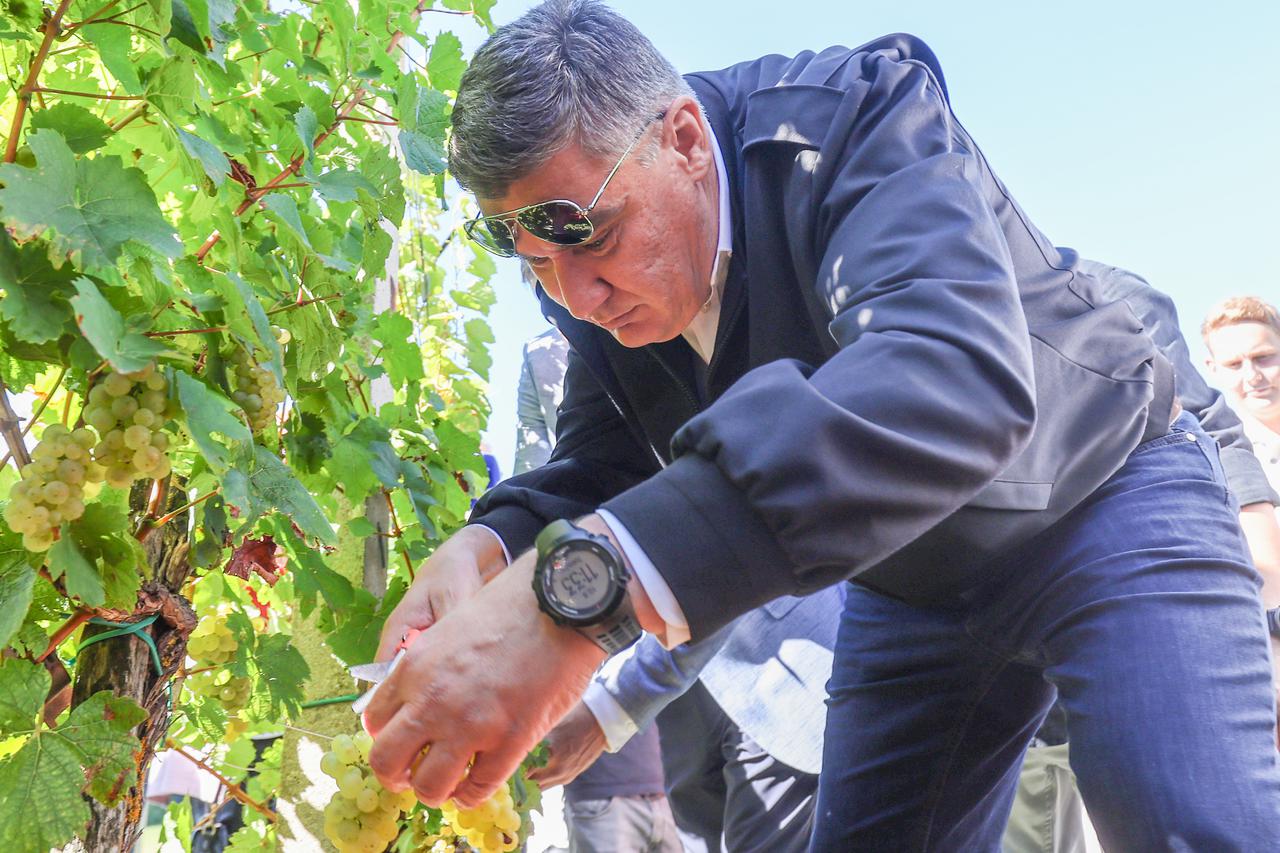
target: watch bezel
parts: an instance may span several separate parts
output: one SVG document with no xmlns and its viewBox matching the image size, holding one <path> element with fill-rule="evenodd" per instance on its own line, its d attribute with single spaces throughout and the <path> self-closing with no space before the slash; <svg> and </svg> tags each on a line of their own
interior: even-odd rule
<svg viewBox="0 0 1280 853">
<path fill-rule="evenodd" d="M 539 556 L 538 567 L 535 578 L 538 596 L 546 611 L 557 623 L 577 628 L 596 626 L 617 611 L 625 598 L 627 583 L 630 577 L 612 545 L 607 539 L 601 542 L 599 537 L 582 531 L 584 536 L 557 543 L 544 554 Z M 552 563 L 562 552 L 582 549 L 594 551 L 608 568 L 610 591 L 606 599 L 588 611 L 569 606 L 558 598 L 554 588 Z"/>
</svg>

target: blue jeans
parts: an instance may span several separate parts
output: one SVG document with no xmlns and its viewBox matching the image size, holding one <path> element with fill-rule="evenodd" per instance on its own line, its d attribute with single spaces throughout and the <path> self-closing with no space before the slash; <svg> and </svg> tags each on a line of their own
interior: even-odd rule
<svg viewBox="0 0 1280 853">
<path fill-rule="evenodd" d="M 1280 850 L 1280 757 L 1277 753 L 1269 645 L 1259 594 L 1260 580 L 1246 554 L 1214 445 L 1189 415 L 1182 415 L 1169 434 L 1136 447 L 1122 469 L 1063 520 L 993 568 L 989 581 L 953 609 L 913 607 L 853 583 L 842 619 L 833 671 L 813 851 L 997 851 L 1011 806 L 1023 753 L 1057 694 L 1067 711 L 1072 766 L 1104 849 L 1134 853 Z"/>
</svg>

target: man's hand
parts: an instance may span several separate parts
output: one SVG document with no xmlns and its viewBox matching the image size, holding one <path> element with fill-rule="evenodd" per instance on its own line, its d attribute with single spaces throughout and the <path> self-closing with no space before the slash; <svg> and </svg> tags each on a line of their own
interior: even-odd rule
<svg viewBox="0 0 1280 853">
<path fill-rule="evenodd" d="M 376 660 L 389 659 L 409 628 L 427 629 L 461 602 L 474 596 L 484 583 L 505 566 L 505 558 L 497 538 L 491 532 L 475 527 L 464 527 L 438 548 L 423 566 L 403 598 L 384 624 Z"/>
<path fill-rule="evenodd" d="M 529 779 L 543 789 L 570 783 L 595 762 L 606 748 L 606 738 L 595 717 L 586 705 L 580 701 L 547 736 L 548 752 L 548 762 L 542 767 L 536 768 L 529 773 Z"/>
<path fill-rule="evenodd" d="M 396 792 L 411 786 L 421 801 L 436 807 L 450 797 L 466 808 L 478 805 L 504 782 L 538 741 L 579 699 L 605 653 L 586 637 L 571 628 L 558 627 L 539 610 L 531 586 L 535 555 L 530 551 L 473 596 L 457 604 L 412 643 L 393 675 L 380 687 L 365 715 L 365 725 L 375 739 L 368 763 L 384 786 Z"/>
</svg>

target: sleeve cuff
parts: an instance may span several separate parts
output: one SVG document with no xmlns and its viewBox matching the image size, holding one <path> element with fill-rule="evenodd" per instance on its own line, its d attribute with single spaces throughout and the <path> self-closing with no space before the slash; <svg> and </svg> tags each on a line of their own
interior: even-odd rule
<svg viewBox="0 0 1280 853">
<path fill-rule="evenodd" d="M 1280 498 L 1270 484 L 1256 457 L 1252 452 L 1235 447 L 1221 447 L 1220 452 L 1220 460 L 1229 486 L 1240 506 L 1245 506 L 1257 503 L 1269 503 L 1280 507 Z"/>
<path fill-rule="evenodd" d="M 715 464 L 695 454 L 685 454 L 663 470 L 607 502 L 607 510 L 620 519 L 637 541 L 645 543 L 645 549 L 673 594 L 687 620 L 692 639 L 700 641 L 741 614 L 785 594 L 805 595 L 791 568 L 791 560 L 743 495 Z"/>
<path fill-rule="evenodd" d="M 635 724 L 615 698 L 597 681 L 592 681 L 588 686 L 582 698 L 583 702 L 595 717 L 606 739 L 607 751 L 614 753 L 621 749 L 638 731 Z"/>
<path fill-rule="evenodd" d="M 638 581 L 666 626 L 662 641 L 665 648 L 670 649 L 689 640 L 690 636 L 687 619 L 670 588 L 644 550 L 621 521 L 613 513 L 600 508 L 597 513 L 608 526 L 618 541 L 625 556 L 636 575 Z"/>
<path fill-rule="evenodd" d="M 497 540 L 502 550 L 505 559 L 506 565 L 510 565 L 512 561 L 512 556 L 501 536 L 492 528 L 484 524 L 478 524 L 471 525 L 488 532 Z"/>
</svg>

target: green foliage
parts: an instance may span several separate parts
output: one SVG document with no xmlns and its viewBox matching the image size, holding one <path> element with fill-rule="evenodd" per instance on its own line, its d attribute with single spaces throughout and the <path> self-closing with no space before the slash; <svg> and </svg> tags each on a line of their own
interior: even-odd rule
<svg viewBox="0 0 1280 853">
<path fill-rule="evenodd" d="M 195 577 L 182 590 L 202 623 L 224 619 L 238 645 L 214 675 L 250 681 L 247 702 L 233 709 L 174 680 L 172 737 L 236 777 L 226 750 L 245 732 L 273 731 L 298 714 L 310 674 L 289 633 L 295 616 L 314 615 L 337 656 L 353 664 L 372 657 L 383 621 L 405 590 L 408 571 L 463 522 L 483 476 L 477 436 L 485 424 L 492 262 L 466 248 L 457 232 L 467 202 L 449 197 L 444 177 L 448 113 L 466 62 L 455 34 L 421 35 L 412 8 L 385 0 L 331 0 L 279 5 L 260 0 L 152 0 L 104 5 L 100 0 L 1 0 L 0 61 L 5 67 L 0 133 L 13 142 L 0 168 L 0 392 L 45 401 L 34 436 L 53 423 L 119 434 L 138 471 L 163 471 L 173 503 L 194 502 L 165 521 L 186 530 Z M 88 452 L 65 472 L 84 501 L 52 503 L 57 542 L 37 555 L 0 520 L 0 738 L 0 843 L 17 853 L 60 847 L 84 832 L 90 816 L 86 795 L 110 803 L 130 784 L 140 710 L 126 699 L 99 693 L 62 714 L 55 727 L 40 720 L 50 673 L 31 662 L 75 612 L 130 613 L 154 570 L 140 541 L 157 521 L 151 481 L 98 470 Z M 379 535 L 390 551 L 393 582 L 382 599 L 354 585 L 330 566 L 343 520 L 354 537 Z M 273 375 L 287 402 L 252 428 L 231 353 Z M 492 0 L 444 0 L 444 8 L 471 14 L 447 21 L 490 28 Z M 367 497 L 386 501 L 395 515 L 389 532 L 354 521 Z M 152 384 L 121 403 L 110 387 L 116 374 L 153 375 Z M 376 281 L 398 269 L 394 310 L 374 310 Z M 265 823 L 238 832 L 231 849 L 257 849 L 273 837 Z M 42 53 L 43 25 L 58 8 L 64 13 L 58 40 Z M 59 654 L 75 678 L 76 633 L 62 632 Z M 268 769 L 249 784 L 252 797 L 270 799 L 272 775 Z M 11 464 L 0 470 L 0 507 L 18 480 Z M 234 553 L 245 579 L 222 575 Z M 387 49 L 395 32 L 411 63 Z M 29 78 L 42 91 L 19 95 Z M 165 465 L 142 467 L 157 452 Z"/>
</svg>

